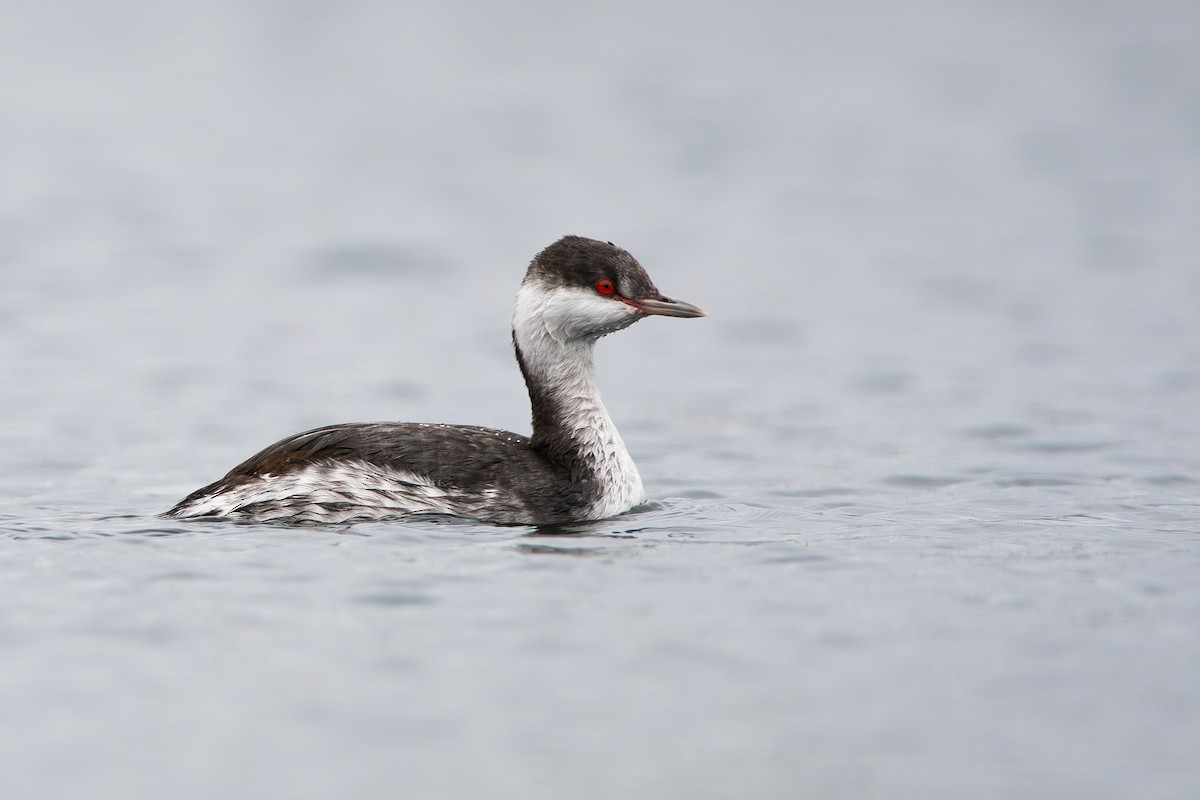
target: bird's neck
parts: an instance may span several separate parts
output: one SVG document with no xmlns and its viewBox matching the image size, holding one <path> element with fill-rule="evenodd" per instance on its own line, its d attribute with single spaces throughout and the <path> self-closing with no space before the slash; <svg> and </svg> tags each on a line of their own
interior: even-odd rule
<svg viewBox="0 0 1200 800">
<path fill-rule="evenodd" d="M 512 328 L 516 356 L 527 385 L 532 409 L 532 429 L 531 446 L 554 464 L 568 471 L 572 480 L 589 484 L 595 510 L 605 516 L 623 511 L 645 500 L 641 479 L 620 435 L 604 405 L 596 382 L 593 354 L 594 340 L 556 337 L 552 329 L 541 323 L 538 315 L 522 316 L 520 306 Z"/>
</svg>

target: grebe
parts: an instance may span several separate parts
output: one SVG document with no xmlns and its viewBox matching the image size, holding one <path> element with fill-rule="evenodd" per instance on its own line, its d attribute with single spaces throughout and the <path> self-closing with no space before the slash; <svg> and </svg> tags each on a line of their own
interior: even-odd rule
<svg viewBox="0 0 1200 800">
<path fill-rule="evenodd" d="M 623 513 L 646 500 L 640 475 L 600 397 L 595 378 L 592 348 L 598 339 L 651 315 L 686 318 L 708 316 L 700 307 L 663 297 L 634 256 L 610 243 L 568 235 L 541 251 L 531 262 L 517 296 L 511 330 L 517 361 L 527 385 L 532 409 L 532 437 L 476 426 L 412 423 L 364 423 L 327 426 L 288 437 L 233 468 L 225 477 L 190 494 L 164 515 L 177 518 L 230 517 L 271 522 L 341 523 L 392 518 L 417 513 L 445 514 L 500 524 L 550 524 L 600 519 Z"/>
</svg>

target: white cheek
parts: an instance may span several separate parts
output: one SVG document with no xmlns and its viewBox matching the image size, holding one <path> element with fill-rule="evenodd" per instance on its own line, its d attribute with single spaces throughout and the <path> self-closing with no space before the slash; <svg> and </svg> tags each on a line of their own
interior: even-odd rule
<svg viewBox="0 0 1200 800">
<path fill-rule="evenodd" d="M 632 307 L 613 298 L 601 296 L 589 290 L 571 288 L 554 290 L 546 293 L 542 309 L 542 321 L 548 333 L 559 341 L 584 338 L 595 338 L 624 328 L 636 321 L 638 317 L 637 312 Z"/>
</svg>

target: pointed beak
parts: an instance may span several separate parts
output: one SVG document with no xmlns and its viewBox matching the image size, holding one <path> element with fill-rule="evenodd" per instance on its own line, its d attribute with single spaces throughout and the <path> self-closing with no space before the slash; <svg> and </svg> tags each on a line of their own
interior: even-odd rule
<svg viewBox="0 0 1200 800">
<path fill-rule="evenodd" d="M 685 302 L 673 300 L 663 297 L 656 299 L 647 298 L 641 299 L 624 299 L 627 303 L 648 315 L 657 315 L 682 318 L 693 318 L 709 316 L 707 312 L 694 305 Z"/>
</svg>

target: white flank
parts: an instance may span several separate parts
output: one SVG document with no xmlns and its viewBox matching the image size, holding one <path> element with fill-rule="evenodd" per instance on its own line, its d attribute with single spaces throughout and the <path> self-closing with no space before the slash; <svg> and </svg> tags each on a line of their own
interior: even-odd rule
<svg viewBox="0 0 1200 800">
<path fill-rule="evenodd" d="M 182 517 L 229 516 L 236 515 L 239 509 L 257 504 L 269 504 L 254 509 L 253 517 L 260 521 L 285 520 L 320 522 L 340 522 L 352 519 L 381 518 L 411 513 L 461 514 L 461 503 L 447 491 L 430 483 L 427 478 L 407 471 L 391 469 L 362 461 L 344 462 L 317 462 L 294 472 L 279 476 L 267 474 L 196 500 L 177 515 Z"/>
</svg>

